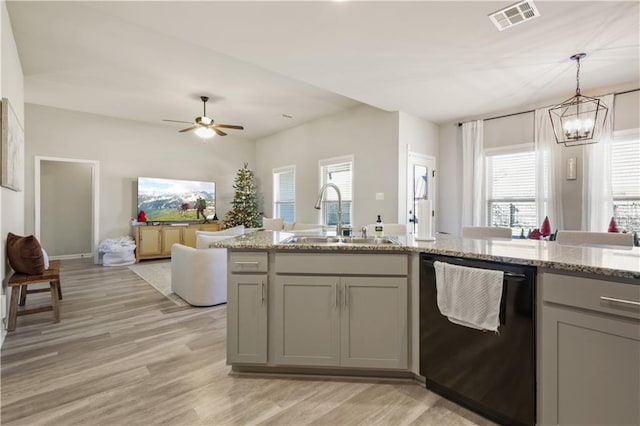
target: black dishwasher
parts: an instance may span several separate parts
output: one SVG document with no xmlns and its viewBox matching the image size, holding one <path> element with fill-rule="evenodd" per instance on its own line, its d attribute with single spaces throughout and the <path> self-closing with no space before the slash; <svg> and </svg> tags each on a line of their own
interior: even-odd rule
<svg viewBox="0 0 640 426">
<path fill-rule="evenodd" d="M 508 425 L 535 425 L 535 283 L 536 271 L 535 267 L 428 254 L 422 254 L 420 269 L 420 374 L 426 378 L 427 388 L 498 423 Z M 437 308 L 434 260 L 469 267 L 505 271 L 501 302 L 499 334 L 474 329 L 451 323 Z"/>
</svg>

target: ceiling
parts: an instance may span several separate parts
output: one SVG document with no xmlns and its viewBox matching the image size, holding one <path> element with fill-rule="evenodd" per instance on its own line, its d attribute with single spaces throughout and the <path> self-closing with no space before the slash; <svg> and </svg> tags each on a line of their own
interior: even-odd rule
<svg viewBox="0 0 640 426">
<path fill-rule="evenodd" d="M 6 1 L 25 77 L 25 102 L 153 123 L 177 131 L 182 125 L 162 122 L 162 118 L 189 121 L 202 112 L 199 95 L 211 96 L 206 112 L 218 123 L 245 125 L 245 130 L 227 132 L 253 140 L 364 103 L 389 111 L 402 111 L 436 123 L 543 105 L 551 99 L 570 98 L 575 90 L 575 63 L 568 59 L 573 53 L 588 52 L 581 69 L 581 88 L 640 87 L 640 1 L 613 2 L 536 1 L 541 17 L 499 32 L 486 16 L 512 2 L 361 1 L 207 2 L 133 2 L 46 2 Z"/>
</svg>

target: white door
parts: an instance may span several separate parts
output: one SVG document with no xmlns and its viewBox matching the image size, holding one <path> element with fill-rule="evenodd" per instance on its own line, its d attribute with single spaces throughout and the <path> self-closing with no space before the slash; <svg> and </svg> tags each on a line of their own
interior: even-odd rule
<svg viewBox="0 0 640 426">
<path fill-rule="evenodd" d="M 434 224 L 435 222 L 436 196 L 435 192 L 436 188 L 435 182 L 436 176 L 436 158 L 416 153 L 409 152 L 408 158 L 407 175 L 407 210 L 408 214 L 407 223 L 408 233 L 414 234 L 416 230 L 416 224 L 419 219 L 417 212 L 417 202 L 426 195 L 432 202 L 432 213 Z"/>
</svg>

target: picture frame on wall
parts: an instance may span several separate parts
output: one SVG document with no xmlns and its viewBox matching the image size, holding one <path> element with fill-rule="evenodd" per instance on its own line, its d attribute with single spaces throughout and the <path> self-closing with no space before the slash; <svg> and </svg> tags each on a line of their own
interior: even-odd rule
<svg viewBox="0 0 640 426">
<path fill-rule="evenodd" d="M 16 113 L 7 98 L 2 98 L 0 114 L 1 120 L 1 147 L 0 152 L 1 186 L 18 192 L 22 190 L 22 185 L 24 161 L 24 130 Z"/>
</svg>

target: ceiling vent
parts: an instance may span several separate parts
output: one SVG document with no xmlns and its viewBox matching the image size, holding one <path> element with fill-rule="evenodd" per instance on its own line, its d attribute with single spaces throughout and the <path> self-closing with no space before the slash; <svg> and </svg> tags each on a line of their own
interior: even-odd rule
<svg viewBox="0 0 640 426">
<path fill-rule="evenodd" d="M 514 4 L 490 14 L 489 17 L 499 31 L 501 31 L 540 16 L 538 9 L 533 2 L 529 0 L 525 0 Z"/>
</svg>

